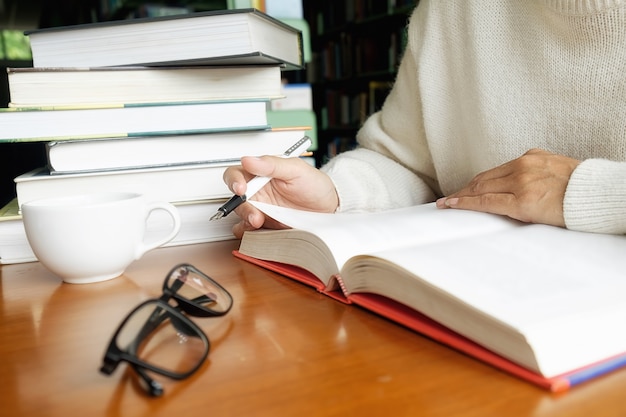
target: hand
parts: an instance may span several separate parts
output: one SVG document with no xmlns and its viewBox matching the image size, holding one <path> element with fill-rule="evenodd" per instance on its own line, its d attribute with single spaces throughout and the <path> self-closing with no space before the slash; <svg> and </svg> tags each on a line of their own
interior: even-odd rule
<svg viewBox="0 0 626 417">
<path fill-rule="evenodd" d="M 337 208 L 339 203 L 337 194 L 333 183 L 327 175 L 298 158 L 283 158 L 271 156 L 241 158 L 242 166 L 230 167 L 224 172 L 224 180 L 234 194 L 243 195 L 246 191 L 246 182 L 256 175 L 263 176 L 268 176 L 273 179 L 250 199 L 276 205 L 318 212 L 334 212 Z M 260 211 L 250 204 L 244 203 L 238 207 L 235 211 L 242 220 L 233 227 L 233 233 L 240 239 L 244 231 L 257 229 L 262 227 L 271 228 L 281 228 L 285 226 L 268 218 Z"/>
<path fill-rule="evenodd" d="M 525 222 L 540 223 L 564 227 L 563 202 L 565 192 L 570 176 L 580 162 L 578 160 L 537 149 L 532 149 L 519 158 L 479 174 L 465 187 L 459 191 L 437 201 L 437 208 L 452 208 L 472 210 L 503 215 Z"/>
</svg>

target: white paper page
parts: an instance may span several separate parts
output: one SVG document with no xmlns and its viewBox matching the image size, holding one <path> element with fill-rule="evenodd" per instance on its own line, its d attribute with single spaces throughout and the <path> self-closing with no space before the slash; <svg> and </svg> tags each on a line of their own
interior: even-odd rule
<svg viewBox="0 0 626 417">
<path fill-rule="evenodd" d="M 528 225 L 515 229 L 482 236 L 384 252 L 375 254 L 408 270 L 466 303 L 512 327 L 519 329 L 537 349 L 539 359 L 548 375 L 570 370 L 573 362 L 582 365 L 626 351 L 626 332 L 622 331 L 626 315 L 626 236 L 621 236 L 576 232 L 544 225 Z M 429 315 L 440 318 L 446 311 L 424 312 Z M 411 294 L 400 291 L 394 296 L 411 299 Z M 385 277 L 381 276 L 380 288 L 385 288 Z M 465 326 L 476 326 L 474 322 L 466 322 Z M 430 309 L 437 309 L 438 305 L 430 305 Z"/>
<path fill-rule="evenodd" d="M 386 249 L 390 250 L 410 245 L 419 245 L 424 243 L 441 241 L 519 227 L 520 223 L 501 216 L 461 210 L 437 209 L 434 203 L 374 213 L 342 213 L 332 214 L 309 212 L 271 205 L 254 201 L 249 201 L 267 215 L 290 227 L 312 232 L 325 241 L 334 255 L 339 269 L 352 256 Z"/>
</svg>

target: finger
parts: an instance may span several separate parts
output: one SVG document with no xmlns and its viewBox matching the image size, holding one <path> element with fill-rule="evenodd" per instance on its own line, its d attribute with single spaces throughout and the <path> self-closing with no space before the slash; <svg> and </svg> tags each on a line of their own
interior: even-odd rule
<svg viewBox="0 0 626 417">
<path fill-rule="evenodd" d="M 254 228 L 248 224 L 245 220 L 241 220 L 241 221 L 235 224 L 232 229 L 233 234 L 236 238 L 241 239 L 245 231 L 257 230 Z"/>
<path fill-rule="evenodd" d="M 490 180 L 507 177 L 508 176 L 515 172 L 515 167 L 516 159 L 497 166 L 482 172 L 476 175 L 472 180 L 472 182 L 476 182 Z"/>
<path fill-rule="evenodd" d="M 494 176 L 491 178 L 487 178 L 483 176 L 476 177 L 466 186 L 460 190 L 448 196 L 448 198 L 474 196 L 478 196 L 486 194 L 503 193 L 508 193 L 511 191 L 512 179 L 513 173 L 506 173 L 502 172 L 502 176 Z"/>
<path fill-rule="evenodd" d="M 233 226 L 232 231 L 236 238 L 241 238 L 244 232 L 258 229 L 262 227 L 265 221 L 265 215 L 249 203 L 244 203 L 235 209 L 235 212 L 241 220 Z"/>
<path fill-rule="evenodd" d="M 245 188 L 244 184 L 254 175 L 245 172 L 241 166 L 233 166 L 226 169 L 223 175 L 223 179 L 224 181 L 232 192 L 238 195 L 243 195 L 245 192 Z"/>
<path fill-rule="evenodd" d="M 235 209 L 236 214 L 252 228 L 255 229 L 262 227 L 265 221 L 265 215 L 259 210 L 250 203 L 245 202 L 239 206 Z"/>
<path fill-rule="evenodd" d="M 232 230 L 234 235 L 238 238 L 241 238 L 244 232 L 255 230 L 262 228 L 275 229 L 282 229 L 287 228 L 287 226 L 269 217 L 252 205 L 248 203 L 244 203 L 235 210 L 241 221 L 234 225 Z"/>
<path fill-rule="evenodd" d="M 237 223 L 233 226 L 232 231 L 236 238 L 241 238 L 244 232 L 249 231 L 253 231 L 261 228 L 262 227 L 269 229 L 283 229 L 288 228 L 287 226 L 270 218 L 266 217 L 264 222 L 261 226 L 257 227 L 251 224 L 246 220 L 242 220 Z"/>
<path fill-rule="evenodd" d="M 506 177 L 521 169 L 537 160 L 537 157 L 543 156 L 554 155 L 552 153 L 539 149 L 534 148 L 529 150 L 521 156 L 517 158 L 485 171 L 478 174 L 474 177 L 474 181 L 482 181 Z"/>
<path fill-rule="evenodd" d="M 474 196 L 469 196 L 448 198 L 443 201 L 443 205 L 448 208 L 476 211 L 506 216 L 526 222 L 532 221 L 531 219 L 522 217 L 517 207 L 515 195 L 508 193 L 491 193 Z"/>
<path fill-rule="evenodd" d="M 244 170 L 252 174 L 260 176 L 267 176 L 276 179 L 287 181 L 291 180 L 299 175 L 302 161 L 298 158 L 284 158 L 273 156 L 262 156 L 260 157 L 245 157 L 241 160 Z"/>
<path fill-rule="evenodd" d="M 515 173 L 510 163 L 507 163 L 476 175 L 466 186 L 459 190 L 437 200 L 435 205 L 439 208 L 445 208 L 450 206 L 446 202 L 448 199 L 461 197 L 478 196 L 488 193 L 493 193 L 508 192 L 510 185 L 510 176 Z"/>
</svg>

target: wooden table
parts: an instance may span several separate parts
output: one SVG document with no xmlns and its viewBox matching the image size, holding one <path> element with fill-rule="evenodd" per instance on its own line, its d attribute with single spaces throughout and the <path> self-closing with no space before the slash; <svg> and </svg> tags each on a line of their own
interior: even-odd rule
<svg viewBox="0 0 626 417">
<path fill-rule="evenodd" d="M 187 416 L 482 416 L 626 416 L 626 370 L 619 371 L 560 395 L 553 395 L 354 306 L 346 306 L 307 287 L 233 257 L 230 252 L 239 244 L 233 241 L 154 250 L 131 265 L 123 276 L 103 283 L 80 285 L 65 284 L 38 263 L 3 266 L 0 270 L 2 305 L 0 312 L 0 416 Z M 161 378 L 166 392 L 160 399 L 146 396 L 131 371 L 124 363 L 109 378 L 98 371 L 106 344 L 122 318 L 140 301 L 160 295 L 163 278 L 174 264 L 188 261 L 223 284 L 232 294 L 236 303 L 229 314 L 221 318 L 193 318 L 210 337 L 213 346 L 206 364 L 190 379 L 178 382 Z"/>
</svg>

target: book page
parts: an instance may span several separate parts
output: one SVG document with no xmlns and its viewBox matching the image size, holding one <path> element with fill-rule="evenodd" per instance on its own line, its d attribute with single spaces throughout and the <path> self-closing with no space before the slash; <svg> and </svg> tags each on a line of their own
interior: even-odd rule
<svg viewBox="0 0 626 417">
<path fill-rule="evenodd" d="M 254 201 L 249 201 L 267 215 L 290 227 L 307 231 L 319 236 L 326 244 L 334 256 L 339 270 L 350 257 L 360 254 L 449 240 L 519 227 L 520 223 L 501 216 L 468 211 L 437 209 L 433 203 L 387 211 L 366 213 L 339 213 L 333 214 L 309 212 L 271 205 Z"/>
<path fill-rule="evenodd" d="M 390 266 L 384 266 L 372 273 L 367 270 L 373 261 L 366 256 L 345 266 L 351 270 L 342 275 L 348 291 L 380 293 L 415 308 L 452 329 L 492 348 L 496 345 L 506 354 L 515 349 L 515 341 L 510 341 L 510 346 L 501 344 L 507 327 L 522 335 L 534 349 L 541 372 L 548 375 L 558 374 L 626 351 L 626 333 L 621 330 L 626 319 L 626 237 L 622 236 L 576 232 L 544 225 L 526 225 L 514 229 L 449 241 L 379 252 L 373 255 L 411 273 L 379 273 Z M 423 291 L 429 291 L 428 299 L 422 298 Z"/>
</svg>

